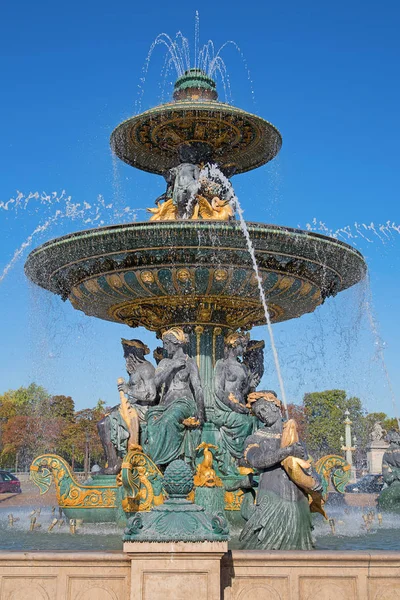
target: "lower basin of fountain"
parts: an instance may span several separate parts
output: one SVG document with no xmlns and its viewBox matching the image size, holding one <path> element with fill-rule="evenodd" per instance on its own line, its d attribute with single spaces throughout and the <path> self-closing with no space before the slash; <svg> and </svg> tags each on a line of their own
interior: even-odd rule
<svg viewBox="0 0 400 600">
<path fill-rule="evenodd" d="M 53 516 L 50 507 L 40 513 L 41 529 L 28 532 L 30 508 L 14 510 L 14 517 L 19 519 L 12 528 L 7 526 L 7 509 L 0 509 L 0 598 L 18 600 L 152 600 L 161 598 L 183 600 L 195 590 L 198 600 L 242 600 L 246 598 L 270 598 L 274 600 L 307 600 L 316 597 L 320 600 L 393 600 L 400 597 L 400 519 L 386 514 L 381 527 L 374 525 L 368 533 L 360 528 L 362 520 L 360 511 L 352 511 L 348 514 L 336 512 L 337 533 L 334 537 L 322 519 L 315 520 L 316 551 L 243 551 L 238 548 L 237 537 L 233 536 L 228 552 L 198 544 L 188 549 L 184 544 L 170 545 L 161 551 L 158 544 L 153 549 L 151 544 L 136 544 L 131 553 L 123 550 L 120 529 L 110 524 L 82 524 L 75 535 L 69 533 L 68 527 L 46 533 Z"/>
<path fill-rule="evenodd" d="M 44 508 L 37 520 L 41 525 L 40 529 L 29 532 L 31 507 L 15 508 L 12 513 L 17 521 L 11 528 L 8 523 L 10 509 L 0 508 L 0 551 L 87 551 L 95 549 L 99 551 L 123 551 L 122 528 L 112 523 L 86 523 L 78 524 L 76 534 L 70 534 L 68 519 L 61 528 L 57 525 L 51 532 L 47 531 L 54 517 L 50 507 Z M 363 510 L 358 508 L 350 509 L 336 508 L 329 510 L 329 516 L 335 519 L 336 535 L 332 534 L 329 526 L 320 515 L 314 515 L 314 530 L 315 550 L 388 551 L 400 551 L 400 515 L 385 514 L 381 525 L 376 521 L 367 532 L 362 518 Z M 229 549 L 240 549 L 239 540 L 240 526 L 231 526 L 231 539 L 229 543 Z"/>
<path fill-rule="evenodd" d="M 49 503 L 38 510 L 39 498 L 36 505 L 0 507 L 0 598 L 27 600 L 154 600 L 158 598 L 185 599 L 194 588 L 200 600 L 239 600 L 249 597 L 301 600 L 317 597 L 321 600 L 361 600 L 365 598 L 376 600 L 392 600 L 399 597 L 400 585 L 400 516 L 383 513 L 382 524 L 375 518 L 368 530 L 364 529 L 363 508 L 344 506 L 327 506 L 329 517 L 334 519 L 336 531 L 334 536 L 328 523 L 319 515 L 313 516 L 315 551 L 241 551 L 238 539 L 241 527 L 232 527 L 228 551 L 207 547 L 203 544 L 164 544 L 165 548 L 160 550 L 160 544 L 131 543 L 131 552 L 122 541 L 122 528 L 110 523 L 78 523 L 76 533 L 71 533 L 68 521 L 47 531 L 57 515 Z M 29 531 L 34 509 L 37 515 L 35 530 Z M 10 526 L 10 513 L 14 522 Z"/>
</svg>

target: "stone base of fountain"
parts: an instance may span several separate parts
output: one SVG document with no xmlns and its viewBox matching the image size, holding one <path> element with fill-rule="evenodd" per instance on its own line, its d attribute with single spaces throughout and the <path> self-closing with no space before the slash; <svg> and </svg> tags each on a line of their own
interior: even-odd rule
<svg viewBox="0 0 400 600">
<path fill-rule="evenodd" d="M 21 600 L 153 600 L 186 600 L 195 594 L 196 600 L 241 600 L 245 598 L 272 598 L 278 600 L 305 600 L 311 598 L 322 600 L 354 600 L 358 599 L 393 600 L 400 597 L 400 554 L 393 552 L 294 552 L 234 551 L 227 553 L 224 543 L 208 543 L 207 547 L 202 544 L 183 549 L 179 544 L 163 549 L 152 550 L 149 544 L 141 544 L 139 548 L 129 552 L 33 553 L 0 552 L 0 599 L 17 598 Z"/>
<path fill-rule="evenodd" d="M 185 542 L 169 543 L 151 543 L 129 542 L 124 544 L 124 549 L 131 559 L 131 591 L 130 600 L 154 600 L 159 597 L 165 599 L 189 599 L 194 592 L 199 600 L 216 600 L 220 598 L 221 574 L 221 560 L 227 553 L 228 547 L 227 542 L 212 542 L 190 543 Z"/>
</svg>

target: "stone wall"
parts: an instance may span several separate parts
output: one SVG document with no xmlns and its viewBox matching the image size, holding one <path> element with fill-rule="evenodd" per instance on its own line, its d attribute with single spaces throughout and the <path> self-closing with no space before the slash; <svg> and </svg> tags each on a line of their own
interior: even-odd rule
<svg viewBox="0 0 400 600">
<path fill-rule="evenodd" d="M 248 599 L 267 600 L 400 600 L 400 553 L 336 552 L 284 552 L 234 551 L 224 558 L 222 565 L 222 578 L 223 600 L 243 600 Z"/>
<path fill-rule="evenodd" d="M 163 585 L 163 574 L 166 568 L 165 557 L 158 567 L 152 559 L 154 572 L 159 579 L 159 589 L 151 588 L 151 598 L 141 596 L 147 600 L 196 600 L 203 597 L 214 600 L 400 600 L 400 553 L 336 552 L 285 552 L 233 551 L 224 555 L 221 564 L 221 595 L 193 585 L 193 594 L 188 598 L 187 588 L 178 583 L 190 574 L 190 570 L 178 573 L 174 589 Z M 139 581 L 134 557 L 121 552 L 99 553 L 0 553 L 0 600 L 130 600 L 138 597 Z M 167 571 L 172 573 L 177 557 L 171 554 Z M 131 579 L 131 572 L 136 574 Z"/>
<path fill-rule="evenodd" d="M 121 552 L 115 553 L 65 553 L 61 552 L 43 553 L 14 553 L 0 553 L 0 600 L 130 600 L 130 579 L 131 565 L 128 556 Z"/>
</svg>

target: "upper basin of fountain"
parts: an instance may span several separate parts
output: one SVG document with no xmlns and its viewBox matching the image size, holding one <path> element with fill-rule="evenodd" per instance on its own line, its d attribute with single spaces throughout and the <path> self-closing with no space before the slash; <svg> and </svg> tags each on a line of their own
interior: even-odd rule
<svg viewBox="0 0 400 600">
<path fill-rule="evenodd" d="M 185 145 L 204 145 L 208 150 L 206 161 L 214 162 L 223 169 L 229 166 L 236 173 L 242 173 L 256 168 L 272 160 L 280 150 L 283 141 L 279 132 L 270 122 L 245 111 L 219 101 L 214 80 L 198 69 L 190 69 L 176 81 L 172 102 L 158 106 L 124 121 L 112 132 L 110 141 L 112 149 L 119 158 L 128 164 L 145 171 L 162 174 L 179 164 L 179 149 Z"/>
<path fill-rule="evenodd" d="M 135 223 L 105 227 L 72 234 L 50 241 L 33 251 L 27 259 L 25 270 L 28 277 L 42 287 L 69 299 L 74 307 L 89 315 L 134 326 L 141 325 L 155 332 L 173 326 L 213 325 L 228 329 L 247 328 L 265 323 L 265 317 L 250 255 L 239 222 L 173 221 L 175 222 Z M 256 258 L 272 322 L 284 321 L 312 311 L 328 297 L 360 281 L 365 274 L 366 267 L 362 254 L 343 242 L 317 234 L 279 226 L 249 223 L 248 228 L 254 246 Z"/>
</svg>

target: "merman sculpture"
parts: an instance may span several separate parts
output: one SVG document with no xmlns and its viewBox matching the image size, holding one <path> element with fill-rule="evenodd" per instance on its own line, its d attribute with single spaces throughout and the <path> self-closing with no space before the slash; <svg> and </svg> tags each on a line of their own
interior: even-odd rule
<svg viewBox="0 0 400 600">
<path fill-rule="evenodd" d="M 127 397 L 128 407 L 122 403 L 114 407 L 98 424 L 98 431 L 106 456 L 107 468 L 103 471 L 107 474 L 116 474 L 120 470 L 122 459 L 128 452 L 128 441 L 132 433 L 129 411 L 133 409 L 139 422 L 139 444 L 144 435 L 146 424 L 145 417 L 148 406 L 156 401 L 156 388 L 154 380 L 155 367 L 144 358 L 149 352 L 148 347 L 138 339 L 127 340 L 122 338 L 121 342 L 123 347 L 126 364 L 126 368 L 129 378 L 127 383 L 120 383 L 118 387 Z"/>
</svg>

